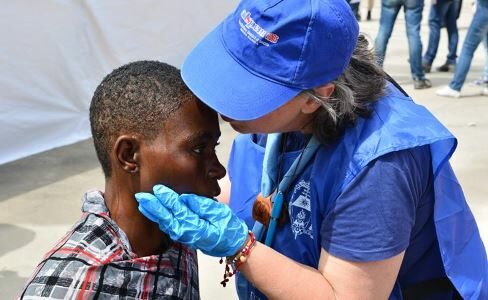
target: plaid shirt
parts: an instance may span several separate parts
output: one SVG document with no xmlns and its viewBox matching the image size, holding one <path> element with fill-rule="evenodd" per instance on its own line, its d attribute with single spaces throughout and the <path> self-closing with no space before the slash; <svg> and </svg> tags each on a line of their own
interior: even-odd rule
<svg viewBox="0 0 488 300">
<path fill-rule="evenodd" d="M 197 256 L 195 251 L 183 245 L 175 243 L 164 253 L 145 257 L 138 257 L 132 252 L 127 236 L 109 216 L 102 194 L 97 191 L 90 191 L 84 195 L 81 219 L 66 236 L 62 238 L 54 248 L 48 252 L 36 269 L 33 276 L 26 286 L 20 298 L 27 299 L 49 298 L 54 299 L 109 299 L 113 298 L 134 299 L 199 299 Z"/>
</svg>

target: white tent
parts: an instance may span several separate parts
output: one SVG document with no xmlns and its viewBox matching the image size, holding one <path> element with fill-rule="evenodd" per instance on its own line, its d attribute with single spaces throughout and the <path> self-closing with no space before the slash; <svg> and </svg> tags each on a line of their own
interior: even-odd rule
<svg viewBox="0 0 488 300">
<path fill-rule="evenodd" d="M 113 69 L 131 61 L 146 59 L 163 61 L 179 67 L 185 56 L 196 43 L 235 7 L 237 1 L 227 1 L 207 0 L 203 1 L 111 0 L 45 0 L 41 1 L 25 0 L 3 1 L 0 16 L 0 164 L 56 147 L 76 142 L 90 137 L 88 114 L 89 103 L 94 90 L 103 77 Z"/>
</svg>

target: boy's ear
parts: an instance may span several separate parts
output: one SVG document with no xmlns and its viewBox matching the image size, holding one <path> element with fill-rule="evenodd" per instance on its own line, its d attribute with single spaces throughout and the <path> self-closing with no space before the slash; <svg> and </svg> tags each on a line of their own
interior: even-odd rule
<svg viewBox="0 0 488 300">
<path fill-rule="evenodd" d="M 139 172 L 140 143 L 140 139 L 136 136 L 124 135 L 120 135 L 117 139 L 114 146 L 114 150 L 116 161 L 122 169 L 129 173 L 135 174 L 135 173 Z"/>
<path fill-rule="evenodd" d="M 335 89 L 335 85 L 333 83 L 329 83 L 327 84 L 313 89 L 316 95 L 320 96 L 322 98 L 328 98 L 333 93 Z M 314 113 L 317 109 L 321 107 L 321 103 L 315 99 L 311 98 L 313 97 L 308 97 L 307 101 L 305 103 L 302 107 L 301 111 L 305 114 L 309 114 Z"/>
</svg>

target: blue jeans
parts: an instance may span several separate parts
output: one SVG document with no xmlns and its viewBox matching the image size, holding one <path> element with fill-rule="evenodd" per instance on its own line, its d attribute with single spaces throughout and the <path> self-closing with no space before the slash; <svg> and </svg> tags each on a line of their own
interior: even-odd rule
<svg viewBox="0 0 488 300">
<path fill-rule="evenodd" d="M 488 33 L 483 40 L 484 47 L 485 51 L 485 59 L 484 74 L 483 79 L 484 81 L 488 81 Z"/>
<path fill-rule="evenodd" d="M 455 73 L 453 78 L 449 85 L 454 90 L 460 91 L 464 83 L 471 64 L 474 52 L 483 39 L 487 38 L 488 34 L 488 0 L 477 0 L 477 7 L 465 38 L 461 52 L 458 60 Z"/>
<path fill-rule="evenodd" d="M 378 57 L 379 64 L 383 65 L 387 44 L 392 32 L 396 18 L 402 6 L 404 7 L 408 42 L 409 48 L 409 58 L 411 73 L 414 80 L 421 80 L 425 78 L 425 75 L 422 66 L 422 45 L 420 37 L 420 23 L 421 23 L 424 0 L 382 0 L 381 14 L 380 19 L 380 27 L 375 42 L 376 53 Z"/>
<path fill-rule="evenodd" d="M 352 11 L 353 11 L 355 17 L 358 18 L 359 12 L 359 8 L 360 2 L 354 3 L 352 3 L 351 5 L 350 0 L 346 1 L 348 2 L 350 6 Z"/>
<path fill-rule="evenodd" d="M 460 3 L 459 0 L 453 0 L 449 1 L 443 0 L 438 0 L 437 4 L 431 6 L 429 17 L 429 40 L 427 50 L 424 56 L 423 61 L 431 66 L 437 53 L 440 37 L 440 31 L 442 23 L 445 22 L 446 29 L 448 34 L 448 48 L 449 52 L 447 58 L 447 64 L 456 64 L 457 54 L 456 56 L 458 40 L 457 15 Z"/>
</svg>

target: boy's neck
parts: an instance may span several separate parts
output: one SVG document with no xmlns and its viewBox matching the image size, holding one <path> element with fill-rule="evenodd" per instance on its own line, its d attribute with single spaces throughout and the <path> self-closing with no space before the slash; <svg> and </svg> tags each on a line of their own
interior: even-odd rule
<svg viewBox="0 0 488 300">
<path fill-rule="evenodd" d="M 167 235 L 161 232 L 157 224 L 148 219 L 139 212 L 138 207 L 138 203 L 134 196 L 137 191 L 133 188 L 131 182 L 120 182 L 120 180 L 114 180 L 109 178 L 106 181 L 104 197 L 111 219 L 124 231 L 128 238 L 133 252 L 140 257 L 159 254 L 167 250 L 171 242 Z"/>
</svg>

